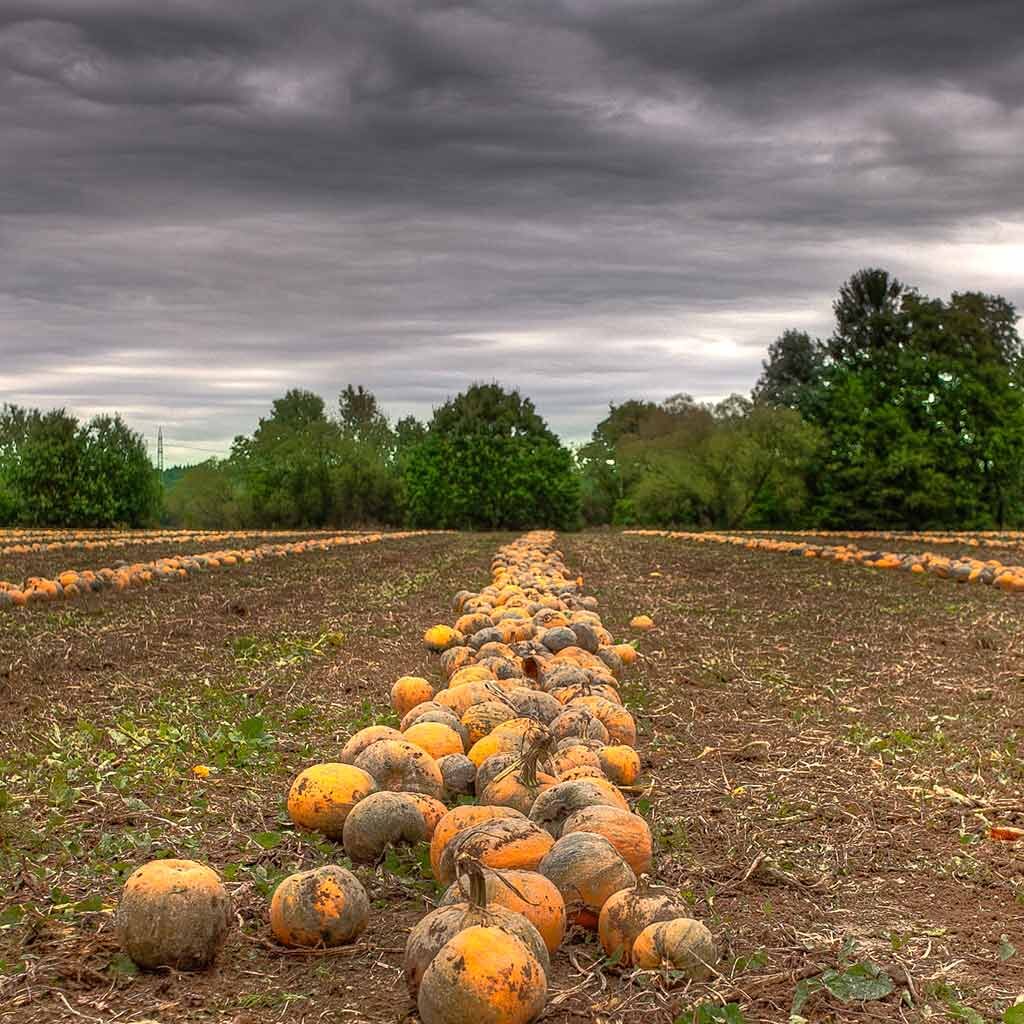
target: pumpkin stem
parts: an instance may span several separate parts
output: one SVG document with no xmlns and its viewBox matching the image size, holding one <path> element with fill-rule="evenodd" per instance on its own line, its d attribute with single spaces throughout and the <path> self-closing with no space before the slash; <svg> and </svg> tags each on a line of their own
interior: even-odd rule
<svg viewBox="0 0 1024 1024">
<path fill-rule="evenodd" d="M 483 866 L 478 859 L 467 854 L 456 858 L 456 868 L 459 888 L 468 903 L 475 909 L 485 910 L 488 902 L 486 880 Z M 468 892 L 466 884 L 468 880 Z"/>
<path fill-rule="evenodd" d="M 520 759 L 519 776 L 524 786 L 535 790 L 538 786 L 537 770 L 540 762 L 551 755 L 553 747 L 553 737 L 548 729 L 539 729 L 533 740 Z"/>
</svg>

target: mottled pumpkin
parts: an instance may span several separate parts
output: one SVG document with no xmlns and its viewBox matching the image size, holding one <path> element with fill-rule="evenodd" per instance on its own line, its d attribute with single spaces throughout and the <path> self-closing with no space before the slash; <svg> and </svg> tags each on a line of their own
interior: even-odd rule
<svg viewBox="0 0 1024 1024">
<path fill-rule="evenodd" d="M 514 817 L 525 819 L 524 815 L 511 808 L 468 804 L 453 808 L 438 823 L 431 841 L 430 856 L 431 865 L 435 878 L 441 881 L 440 866 L 441 857 L 448 843 L 461 832 L 474 826 L 497 818 Z"/>
<path fill-rule="evenodd" d="M 346 820 L 342 836 L 346 854 L 355 863 L 374 863 L 380 859 L 388 847 L 425 841 L 428 836 L 428 826 L 423 812 L 413 794 L 385 791 L 372 794 L 356 805 Z"/>
<path fill-rule="evenodd" d="M 604 837 L 592 833 L 576 832 L 564 836 L 556 842 L 540 863 L 538 870 L 557 886 L 565 901 L 568 921 L 589 929 L 596 929 L 602 907 L 613 893 L 636 886 L 636 876 L 630 867 Z"/>
<path fill-rule="evenodd" d="M 633 945 L 638 935 L 651 924 L 668 921 L 687 915 L 687 908 L 678 900 L 668 895 L 654 893 L 639 887 L 617 891 L 608 898 L 601 910 L 598 922 L 598 934 L 602 947 L 609 956 L 618 955 L 622 964 L 629 965 L 632 961 Z"/>
<path fill-rule="evenodd" d="M 353 764 L 358 756 L 368 747 L 374 743 L 384 739 L 402 740 L 403 736 L 400 731 L 388 726 L 374 725 L 362 729 L 355 733 L 346 743 L 342 750 L 339 762 L 347 764 Z"/>
<path fill-rule="evenodd" d="M 462 930 L 439 951 L 424 974 L 418 996 L 418 1010 L 423 1024 L 527 1024 L 539 1016 L 545 1005 L 547 988 L 546 975 L 540 963 L 520 940 L 499 928 L 475 926 Z"/>
<path fill-rule="evenodd" d="M 434 690 L 429 681 L 421 677 L 409 676 L 403 676 L 394 683 L 391 690 L 391 699 L 392 705 L 400 716 L 404 716 L 417 705 L 430 701 L 434 694 Z"/>
<path fill-rule="evenodd" d="M 183 971 L 204 969 L 214 962 L 230 930 L 233 918 L 231 901 L 218 876 L 212 869 L 191 860 L 168 859 L 152 861 L 135 870 L 125 884 L 115 916 L 115 928 L 122 949 L 133 962 L 144 969 L 168 967 Z"/>
<path fill-rule="evenodd" d="M 643 929 L 634 941 L 632 957 L 636 966 L 645 969 L 671 968 L 694 980 L 701 980 L 710 976 L 719 956 L 711 933 L 703 924 L 693 919 L 682 917 L 671 921 L 655 923 Z"/>
<path fill-rule="evenodd" d="M 497 869 L 510 868 L 528 870 L 536 870 L 542 859 L 554 844 L 551 835 L 531 821 L 519 815 L 485 821 L 457 833 L 445 846 L 439 858 L 438 880 L 448 885 L 456 878 L 456 866 L 462 858 L 473 858 L 486 867 Z"/>
<path fill-rule="evenodd" d="M 469 927 L 480 926 L 496 928 L 513 935 L 522 942 L 538 961 L 546 974 L 550 967 L 548 950 L 543 938 L 532 923 L 525 916 L 501 906 L 490 903 L 482 869 L 477 865 L 470 865 L 468 873 L 462 876 L 466 890 L 460 901 L 440 906 L 421 919 L 411 930 L 406 944 L 403 971 L 406 984 L 414 999 L 417 995 L 423 975 L 440 949 L 460 932 Z"/>
<path fill-rule="evenodd" d="M 489 734 L 498 726 L 516 717 L 516 712 L 506 704 L 497 700 L 490 700 L 471 706 L 462 716 L 461 721 L 467 730 L 470 746 Z"/>
<path fill-rule="evenodd" d="M 619 786 L 632 786 L 639 778 L 641 767 L 639 756 L 633 747 L 625 745 L 608 745 L 597 751 L 601 768 L 608 779 Z"/>
<path fill-rule="evenodd" d="M 381 740 L 366 748 L 356 759 L 355 766 L 362 769 L 374 779 L 379 789 L 395 791 L 418 792 L 440 799 L 443 793 L 443 780 L 435 759 L 418 746 L 403 740 Z"/>
<path fill-rule="evenodd" d="M 580 831 L 591 832 L 605 837 L 627 862 L 638 876 L 651 872 L 653 849 L 652 837 L 646 821 L 640 816 L 618 807 L 605 805 L 592 805 L 576 811 L 567 818 L 563 824 L 562 835 Z"/>
<path fill-rule="evenodd" d="M 449 754 L 464 753 L 463 739 L 452 725 L 434 721 L 418 721 L 404 731 L 403 736 L 406 742 L 411 743 L 419 747 L 436 760 Z M 454 720 L 456 725 L 461 724 Z"/>
<path fill-rule="evenodd" d="M 554 884 L 538 872 L 510 869 L 498 872 L 487 869 L 485 879 L 488 907 L 499 906 L 526 917 L 540 933 L 549 952 L 554 953 L 559 947 L 564 937 L 566 926 L 566 913 L 562 895 Z M 442 898 L 441 906 L 464 902 L 467 878 L 463 875 L 461 888 L 459 881 L 453 882 Z"/>
<path fill-rule="evenodd" d="M 560 782 L 539 794 L 530 813 L 530 819 L 540 825 L 555 838 L 561 837 L 564 822 L 575 812 L 586 807 L 602 804 L 628 811 L 628 804 L 616 788 L 605 780 L 585 778 L 564 782 Z"/>
<path fill-rule="evenodd" d="M 369 917 L 369 903 L 364 887 L 351 872 L 339 866 L 328 865 L 290 875 L 281 882 L 273 894 L 270 907 L 270 921 L 272 932 L 279 942 L 289 947 L 335 947 L 350 942 L 365 930 Z"/>
</svg>

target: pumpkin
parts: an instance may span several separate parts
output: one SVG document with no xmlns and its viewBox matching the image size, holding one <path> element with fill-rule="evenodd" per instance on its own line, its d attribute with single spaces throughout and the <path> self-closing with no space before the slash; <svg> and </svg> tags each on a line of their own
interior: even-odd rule
<svg viewBox="0 0 1024 1024">
<path fill-rule="evenodd" d="M 487 667 L 475 663 L 459 669 L 449 679 L 449 689 L 454 689 L 472 682 L 492 682 L 495 678 L 494 673 Z"/>
<path fill-rule="evenodd" d="M 438 880 L 444 884 L 449 884 L 456 878 L 456 864 L 466 857 L 473 858 L 485 866 L 497 869 L 509 868 L 535 870 L 553 844 L 551 836 L 532 821 L 516 813 L 515 817 L 502 817 L 482 822 L 459 832 L 448 841 L 439 858 Z"/>
<path fill-rule="evenodd" d="M 486 869 L 484 873 L 487 905 L 491 907 L 498 906 L 523 915 L 535 926 L 550 953 L 554 953 L 559 947 L 564 937 L 566 926 L 565 904 L 561 894 L 554 884 L 538 872 L 511 869 L 498 872 Z M 451 884 L 441 900 L 441 906 L 462 902 L 466 899 L 463 888 L 467 883 L 467 876 L 462 876 L 462 887 L 458 881 Z"/>
<path fill-rule="evenodd" d="M 467 927 L 482 926 L 498 929 L 518 938 L 537 959 L 546 973 L 550 968 L 549 953 L 543 938 L 528 918 L 516 912 L 488 901 L 488 890 L 481 866 L 467 863 L 462 878 L 467 889 L 460 901 L 440 906 L 421 919 L 410 932 L 405 949 L 403 974 L 411 995 L 415 998 L 425 971 L 443 946 Z"/>
<path fill-rule="evenodd" d="M 639 777 L 641 769 L 639 756 L 633 747 L 626 745 L 611 745 L 602 747 L 597 753 L 603 773 L 614 783 L 619 786 L 632 786 Z"/>
<path fill-rule="evenodd" d="M 491 700 L 470 706 L 462 716 L 461 721 L 468 734 L 469 746 L 473 745 L 500 725 L 516 717 L 516 712 L 506 704 L 497 700 Z"/>
<path fill-rule="evenodd" d="M 423 642 L 427 649 L 437 653 L 442 652 L 450 648 L 462 645 L 464 638 L 462 634 L 448 626 L 443 624 L 434 626 L 425 631 L 423 638 Z"/>
<path fill-rule="evenodd" d="M 574 832 L 559 839 L 541 861 L 538 870 L 557 886 L 565 901 L 568 921 L 589 929 L 596 929 L 602 907 L 614 892 L 636 887 L 636 876 L 630 867 L 604 837 L 592 833 Z"/>
<path fill-rule="evenodd" d="M 403 733 L 405 741 L 419 747 L 435 759 L 454 753 L 464 753 L 463 740 L 458 731 L 450 725 L 435 721 L 421 721 L 415 723 Z M 457 726 L 462 724 L 452 719 Z"/>
<path fill-rule="evenodd" d="M 649 827 L 643 817 L 617 807 L 605 805 L 593 805 L 576 810 L 564 821 L 562 835 L 578 832 L 591 832 L 605 837 L 626 861 L 638 876 L 649 873 L 652 865 L 653 845 Z"/>
<path fill-rule="evenodd" d="M 428 828 L 424 815 L 413 794 L 384 791 L 372 794 L 357 804 L 345 822 L 342 837 L 346 853 L 353 862 L 370 863 L 378 861 L 390 845 L 413 844 L 427 840 Z"/>
<path fill-rule="evenodd" d="M 629 666 L 636 662 L 638 655 L 636 648 L 631 644 L 615 644 L 610 648 L 620 659 L 624 665 Z"/>
<path fill-rule="evenodd" d="M 550 723 L 565 710 L 552 695 L 539 690 L 535 690 L 524 687 L 517 687 L 510 690 L 505 695 L 520 717 L 531 718 L 543 724 Z"/>
<path fill-rule="evenodd" d="M 498 818 L 510 817 L 525 818 L 525 815 L 511 808 L 468 804 L 456 807 L 447 813 L 438 824 L 431 841 L 430 856 L 431 865 L 435 878 L 440 879 L 440 859 L 447 845 L 456 835 L 476 825 Z"/>
<path fill-rule="evenodd" d="M 648 616 L 644 614 L 635 616 L 631 619 L 629 624 L 632 629 L 642 632 L 647 632 L 654 628 L 655 622 Z"/>
<path fill-rule="evenodd" d="M 327 763 L 310 766 L 299 773 L 289 790 L 286 807 L 293 822 L 303 828 L 319 832 L 331 839 L 341 838 L 345 820 L 354 806 L 377 789 L 377 785 L 371 775 L 359 766 L 339 763 Z"/>
<path fill-rule="evenodd" d="M 443 780 L 435 759 L 418 746 L 403 740 L 381 740 L 366 748 L 356 759 L 355 765 L 373 777 L 379 789 L 395 791 L 420 792 L 439 799 L 443 792 Z"/>
<path fill-rule="evenodd" d="M 439 758 L 437 762 L 439 770 L 441 771 L 444 788 L 444 795 L 446 799 L 462 795 L 473 795 L 475 791 L 477 768 L 465 755 L 456 753 Z"/>
<path fill-rule="evenodd" d="M 402 717 L 398 729 L 403 732 L 413 725 L 424 716 L 433 712 L 455 717 L 451 709 L 431 699 L 413 707 Z M 379 738 L 403 738 L 401 737 L 386 737 Z"/>
<path fill-rule="evenodd" d="M 565 821 L 575 812 L 583 808 L 599 804 L 615 807 L 628 812 L 628 804 L 615 787 L 601 779 L 584 778 L 570 781 L 560 782 L 539 794 L 530 812 L 529 819 L 540 825 L 556 839 L 561 836 Z"/>
<path fill-rule="evenodd" d="M 631 889 L 623 889 L 611 895 L 601 909 L 598 922 L 598 934 L 602 947 L 608 956 L 619 955 L 621 964 L 629 965 L 632 960 L 633 945 L 638 935 L 651 924 L 668 921 L 686 916 L 687 908 L 669 896 L 650 893 L 639 887 Z"/>
<path fill-rule="evenodd" d="M 421 677 L 409 676 L 403 676 L 394 683 L 391 690 L 391 703 L 399 715 L 403 716 L 418 705 L 431 700 L 435 692 L 429 681 Z"/>
<path fill-rule="evenodd" d="M 709 977 L 718 959 L 717 950 L 711 932 L 701 923 L 685 916 L 673 920 L 651 924 L 640 932 L 633 943 L 632 958 L 637 967 L 645 969 L 656 969 L 665 966 L 681 972 L 688 978 L 699 980 Z"/>
<path fill-rule="evenodd" d="M 414 802 L 423 816 L 426 827 L 426 841 L 431 840 L 437 825 L 444 816 L 448 813 L 449 809 L 442 801 L 421 793 L 414 792 L 402 794 Z"/>
<path fill-rule="evenodd" d="M 514 807 L 525 815 L 529 813 L 538 793 L 555 784 L 557 780 L 553 776 L 538 772 L 538 763 L 549 755 L 551 737 L 541 737 L 522 755 L 518 762 L 498 775 L 481 790 L 479 798 L 482 804 Z"/>
<path fill-rule="evenodd" d="M 603 771 L 599 768 L 588 764 L 576 766 L 555 776 L 559 782 L 587 778 L 592 778 L 605 779 Z"/>
<path fill-rule="evenodd" d="M 546 728 L 530 718 L 514 718 L 499 725 L 488 734 L 476 742 L 466 754 L 478 767 L 487 759 L 495 754 L 506 753 L 520 754 L 524 749 L 537 739 L 547 734 Z"/>
<path fill-rule="evenodd" d="M 585 766 L 601 768 L 601 762 L 598 754 L 584 745 L 576 743 L 558 749 L 552 760 L 552 766 L 555 773 L 559 775 L 576 767 Z"/>
<path fill-rule="evenodd" d="M 279 942 L 290 947 L 335 947 L 350 942 L 365 930 L 369 917 L 369 903 L 364 887 L 351 872 L 339 866 L 329 865 L 293 874 L 284 879 L 274 892 L 270 907 L 270 921 L 272 932 Z"/>
<path fill-rule="evenodd" d="M 440 691 L 435 695 L 435 702 L 449 709 L 460 719 L 471 706 L 495 699 L 494 693 L 489 689 L 487 683 L 479 681 L 472 681 Z"/>
<path fill-rule="evenodd" d="M 448 648 L 440 655 L 440 663 L 442 671 L 446 678 L 450 679 L 459 669 L 472 664 L 476 654 L 470 647 L 463 645 Z"/>
<path fill-rule="evenodd" d="M 476 788 L 481 793 L 496 778 L 506 770 L 516 765 L 520 759 L 521 754 L 514 752 L 505 752 L 490 756 L 484 760 L 476 770 Z"/>
<path fill-rule="evenodd" d="M 571 707 L 586 707 L 603 723 L 609 734 L 609 742 L 614 745 L 636 746 L 636 726 L 632 714 L 622 706 L 602 696 L 591 694 L 591 695 L 572 698 Z"/>
<path fill-rule="evenodd" d="M 550 728 L 557 739 L 572 737 L 597 740 L 604 744 L 608 743 L 609 737 L 607 729 L 588 707 L 576 706 L 562 711 L 550 724 Z"/>
<path fill-rule="evenodd" d="M 423 1024 L 525 1024 L 536 1019 L 544 1009 L 547 989 L 546 975 L 540 963 L 520 940 L 500 928 L 474 926 L 462 930 L 440 950 L 424 973 L 418 996 L 418 1009 Z"/>
<path fill-rule="evenodd" d="M 233 921 L 231 901 L 217 874 L 210 868 L 191 860 L 166 859 L 148 862 L 135 870 L 125 884 L 115 916 L 115 928 L 123 951 L 138 966 L 145 969 L 168 967 L 183 971 L 204 969 L 213 963 L 227 936 Z"/>
<path fill-rule="evenodd" d="M 358 756 L 370 745 L 383 739 L 403 740 L 402 733 L 392 727 L 380 725 L 374 725 L 362 729 L 355 733 L 346 743 L 343 748 L 339 759 L 342 764 L 353 764 Z"/>
</svg>

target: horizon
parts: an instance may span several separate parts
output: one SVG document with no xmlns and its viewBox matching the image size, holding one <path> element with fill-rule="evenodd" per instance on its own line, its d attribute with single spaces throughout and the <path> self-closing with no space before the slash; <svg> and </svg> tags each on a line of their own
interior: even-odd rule
<svg viewBox="0 0 1024 1024">
<path fill-rule="evenodd" d="M 384 9 L 368 2 L 325 5 L 170 1 L 156 14 L 122 0 L 17 0 L 0 13 L 0 124 L 7 144 L 1 154 L 0 397 L 20 405 L 66 408 L 82 418 L 115 409 L 151 443 L 162 425 L 167 465 L 223 454 L 290 387 L 313 389 L 329 404 L 349 382 L 371 389 L 390 418 L 429 418 L 431 409 L 480 379 L 520 389 L 563 441 L 583 442 L 613 401 L 687 393 L 704 402 L 751 391 L 770 343 L 788 327 L 827 336 L 838 285 L 861 266 L 880 266 L 931 296 L 978 289 L 1024 304 L 1024 114 L 1019 5 L 1009 2 L 907 4 L 898 11 L 881 2 L 641 3 L 583 0 L 508 5 L 435 2 Z"/>
</svg>

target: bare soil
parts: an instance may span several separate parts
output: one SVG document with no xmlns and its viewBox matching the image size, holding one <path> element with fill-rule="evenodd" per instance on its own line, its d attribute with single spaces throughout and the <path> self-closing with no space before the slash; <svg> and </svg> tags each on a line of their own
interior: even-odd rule
<svg viewBox="0 0 1024 1024">
<path fill-rule="evenodd" d="M 554 959 L 545 1021 L 565 1021 L 788 1021 L 795 1000 L 805 1021 L 995 1021 L 1024 987 L 1024 847 L 988 839 L 989 824 L 1024 826 L 1018 741 L 1024 722 L 1024 601 L 986 588 L 717 546 L 598 532 L 561 537 L 568 565 L 581 572 L 616 637 L 626 637 L 630 616 L 647 611 L 659 626 L 639 643 L 645 658 L 623 689 L 638 722 L 650 790 L 638 803 L 659 840 L 658 881 L 676 889 L 714 930 L 722 949 L 721 976 L 697 986 L 609 964 L 591 935 L 576 933 Z M 347 734 L 368 723 L 392 721 L 386 693 L 398 674 L 438 675 L 436 663 L 419 645 L 424 627 L 450 618 L 451 594 L 487 583 L 490 554 L 508 536 L 464 534 L 407 539 L 236 567 L 185 581 L 0 618 L 0 1022 L 398 1021 L 415 1018 L 399 977 L 406 931 L 439 897 L 417 849 L 390 856 L 376 869 L 359 869 L 374 907 L 370 928 L 355 946 L 324 953 L 286 953 L 272 943 L 265 917 L 270 892 L 290 871 L 344 859 L 340 848 L 292 829 L 283 807 L 288 785 L 301 766 L 334 757 Z M 240 922 L 212 972 L 135 974 L 113 940 L 111 914 L 125 876 L 147 858 L 171 854 L 199 859 L 223 872 Z M 844 1003 L 819 978 L 887 976 L 892 994 Z"/>
</svg>

